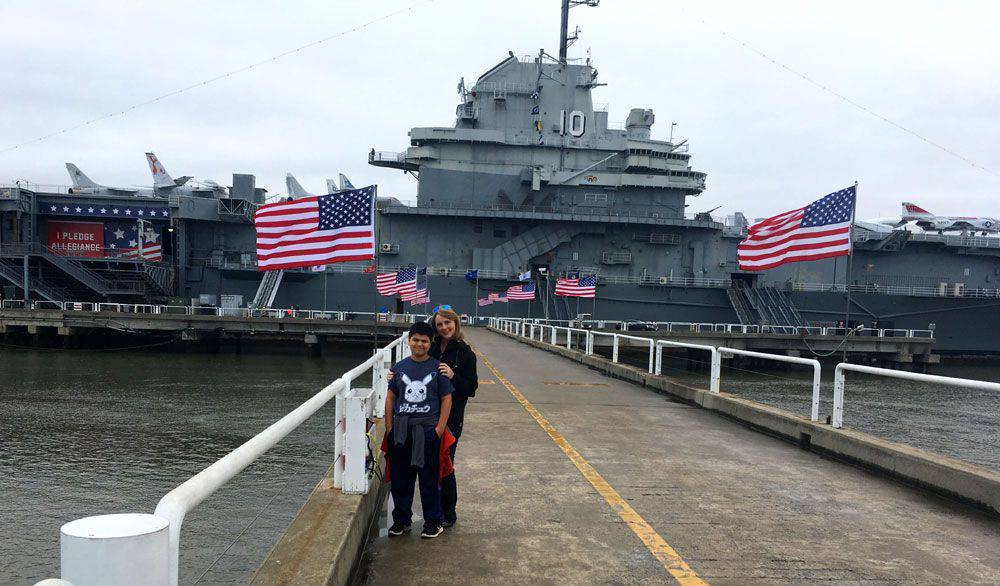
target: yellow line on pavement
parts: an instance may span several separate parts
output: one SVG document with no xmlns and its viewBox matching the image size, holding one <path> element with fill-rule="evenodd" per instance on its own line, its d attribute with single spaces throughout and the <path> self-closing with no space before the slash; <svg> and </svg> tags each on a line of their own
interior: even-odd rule
<svg viewBox="0 0 1000 586">
<path fill-rule="evenodd" d="M 503 376 L 481 352 L 477 352 L 484 363 L 522 406 L 546 432 L 595 489 L 615 511 L 677 582 L 683 586 L 708 585 L 688 565 L 681 557 L 625 500 L 582 456 L 525 397 L 512 383 Z"/>
</svg>

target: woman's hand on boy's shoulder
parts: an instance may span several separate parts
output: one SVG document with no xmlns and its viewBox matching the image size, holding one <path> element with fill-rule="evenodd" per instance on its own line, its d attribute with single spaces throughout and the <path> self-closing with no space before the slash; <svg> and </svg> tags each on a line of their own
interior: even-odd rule
<svg viewBox="0 0 1000 586">
<path fill-rule="evenodd" d="M 448 379 L 452 379 L 454 375 L 454 372 L 450 366 L 443 362 L 439 364 L 438 370 L 440 374 L 448 378 Z"/>
</svg>

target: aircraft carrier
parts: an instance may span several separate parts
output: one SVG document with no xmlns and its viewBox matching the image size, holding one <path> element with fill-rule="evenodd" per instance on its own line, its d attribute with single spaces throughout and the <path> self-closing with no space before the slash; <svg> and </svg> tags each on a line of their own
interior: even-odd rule
<svg viewBox="0 0 1000 586">
<path fill-rule="evenodd" d="M 654 138 L 654 111 L 632 107 L 623 125 L 610 122 L 608 108 L 594 105 L 593 92 L 603 85 L 591 59 L 569 59 L 568 3 L 564 0 L 559 54 L 507 55 L 473 82 L 460 81 L 453 125 L 411 128 L 405 151 L 369 150 L 368 162 L 378 169 L 367 183 L 378 183 L 379 173 L 402 172 L 418 177 L 416 205 L 380 196 L 377 217 L 377 262 L 330 265 L 325 271 L 295 270 L 265 274 L 257 271 L 252 213 L 268 196 L 251 175 L 235 174 L 228 190 L 214 183 L 189 184 L 189 178 L 172 179 L 155 156 L 149 159 L 155 186 L 147 190 L 124 190 L 100 186 L 71 166 L 74 188 L 46 187 L 22 182 L 0 188 L 0 280 L 5 299 L 22 298 L 25 285 L 33 299 L 57 301 L 170 301 L 181 304 L 251 304 L 349 311 L 404 310 L 399 301 L 377 295 L 373 274 L 407 266 L 426 267 L 431 303 L 447 303 L 467 314 L 572 318 L 585 313 L 603 319 L 788 325 L 835 324 L 846 319 L 845 287 L 851 288 L 850 322 L 885 328 L 934 329 L 936 351 L 947 353 L 1000 353 L 1000 238 L 910 232 L 862 222 L 856 225 L 850 275 L 846 258 L 797 263 L 758 273 L 739 270 L 735 251 L 748 226 L 743 213 L 721 218 L 707 212 L 690 214 L 709 177 L 695 166 L 688 142 Z M 476 298 L 518 283 L 517 276 L 529 270 L 539 289 L 539 300 L 477 307 Z M 573 273 L 597 275 L 597 299 L 580 301 L 551 295 L 557 277 Z M 847 185 L 817 186 L 816 198 Z M 299 185 L 289 180 L 290 196 L 305 195 Z M 477 268 L 478 283 L 465 277 Z"/>
</svg>

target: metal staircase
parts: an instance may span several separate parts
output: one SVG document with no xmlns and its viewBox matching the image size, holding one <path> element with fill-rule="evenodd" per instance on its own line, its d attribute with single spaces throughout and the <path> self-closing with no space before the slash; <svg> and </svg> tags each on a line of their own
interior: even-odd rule
<svg viewBox="0 0 1000 586">
<path fill-rule="evenodd" d="M 783 292 L 772 286 L 761 286 L 757 287 L 733 287 L 727 291 L 732 304 L 742 324 L 768 325 L 774 327 L 786 327 L 803 326 L 807 325 L 798 310 Z"/>
<path fill-rule="evenodd" d="M 747 306 L 746 301 L 740 289 L 734 287 L 726 290 L 731 304 L 741 324 L 745 324 L 749 325 L 754 323 L 751 313 L 750 308 Z"/>
<path fill-rule="evenodd" d="M 41 244 L 25 244 L 19 243 L 0 246 L 0 256 L 20 263 L 24 256 L 29 256 L 43 259 L 46 264 L 59 270 L 62 274 L 92 293 L 105 297 L 112 295 L 143 295 L 142 287 L 137 287 L 137 283 L 126 280 L 111 278 L 87 266 L 83 261 L 62 255 L 48 247 Z"/>
<path fill-rule="evenodd" d="M 171 265 L 144 262 L 140 263 L 143 278 L 157 289 L 162 295 L 173 295 L 175 281 L 174 277 L 175 271 Z"/>
<path fill-rule="evenodd" d="M 79 261 L 59 254 L 47 247 L 41 245 L 36 247 L 35 253 L 50 263 L 92 290 L 102 295 L 127 294 L 135 294 L 133 287 L 123 288 L 118 282 L 108 279 L 96 272 L 85 266 Z"/>
<path fill-rule="evenodd" d="M 57 302 L 61 302 L 70 300 L 71 294 L 65 289 L 60 287 L 37 275 L 31 275 L 29 278 L 29 286 L 32 292 L 49 301 Z M 23 287 L 23 265 L 20 261 L 4 258 L 0 258 L 0 276 L 19 287 Z"/>
<path fill-rule="evenodd" d="M 549 225 L 543 224 L 528 230 L 492 249 L 484 248 L 473 248 L 473 265 L 485 271 L 497 271 L 508 275 L 520 272 L 530 265 L 531 259 L 544 254 L 554 249 L 561 244 L 571 241 L 574 237 L 583 232 L 582 228 L 553 227 Z"/>
<path fill-rule="evenodd" d="M 255 309 L 266 309 L 271 307 L 274 301 L 285 270 L 273 270 L 264 272 L 262 280 L 252 303 L 251 307 Z"/>
</svg>

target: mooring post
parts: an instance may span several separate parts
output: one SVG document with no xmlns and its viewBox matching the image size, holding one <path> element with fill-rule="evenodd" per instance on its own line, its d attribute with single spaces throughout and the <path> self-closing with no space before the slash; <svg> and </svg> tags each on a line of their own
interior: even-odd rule
<svg viewBox="0 0 1000 586">
<path fill-rule="evenodd" d="M 139 583 L 151 586 L 168 586 L 170 582 L 170 559 L 168 521 L 161 517 L 149 514 L 110 514 L 83 518 L 64 524 L 61 529 L 61 577 L 75 586 L 124 586 Z"/>
</svg>

